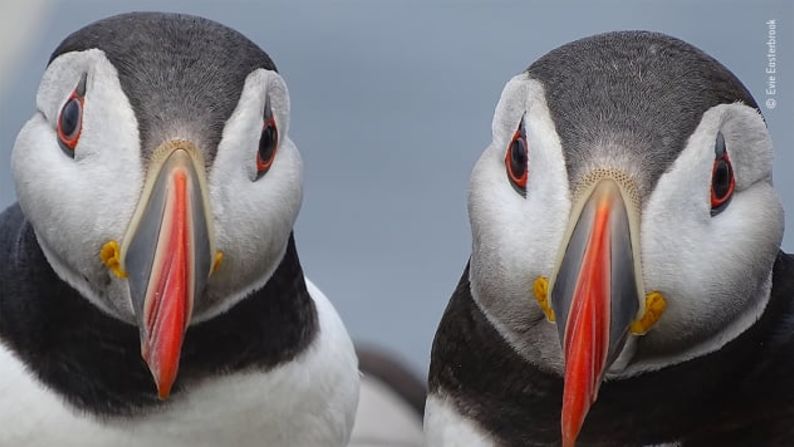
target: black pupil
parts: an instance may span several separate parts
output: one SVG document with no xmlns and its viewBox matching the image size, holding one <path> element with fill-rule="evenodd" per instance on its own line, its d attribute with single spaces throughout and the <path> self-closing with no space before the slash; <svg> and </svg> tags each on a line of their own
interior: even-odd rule
<svg viewBox="0 0 794 447">
<path fill-rule="evenodd" d="M 731 179 L 731 168 L 728 162 L 723 158 L 716 160 L 716 163 L 713 176 L 713 188 L 714 194 L 717 199 L 724 199 L 729 192 Z"/>
<path fill-rule="evenodd" d="M 519 178 L 523 176 L 527 166 L 527 150 L 523 138 L 517 136 L 511 144 L 510 157 L 511 167 L 511 171 L 516 178 Z"/>
<path fill-rule="evenodd" d="M 80 106 L 79 101 L 75 98 L 71 98 L 64 106 L 61 115 L 60 122 L 63 135 L 70 138 L 77 132 L 80 118 Z"/>
<path fill-rule="evenodd" d="M 259 153 L 260 159 L 264 162 L 270 160 L 275 150 L 278 136 L 276 126 L 272 123 L 268 123 L 264 126 L 259 144 Z"/>
</svg>

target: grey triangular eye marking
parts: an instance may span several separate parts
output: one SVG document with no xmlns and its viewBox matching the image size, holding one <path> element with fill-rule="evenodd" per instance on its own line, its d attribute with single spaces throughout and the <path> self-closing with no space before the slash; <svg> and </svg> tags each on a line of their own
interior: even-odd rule
<svg viewBox="0 0 794 447">
<path fill-rule="evenodd" d="M 77 95 L 83 97 L 86 95 L 87 73 L 83 73 L 75 91 L 76 91 Z"/>
<path fill-rule="evenodd" d="M 726 151 L 725 142 L 722 132 L 718 132 L 715 144 L 715 154 L 716 158 L 721 158 L 725 155 Z"/>
</svg>

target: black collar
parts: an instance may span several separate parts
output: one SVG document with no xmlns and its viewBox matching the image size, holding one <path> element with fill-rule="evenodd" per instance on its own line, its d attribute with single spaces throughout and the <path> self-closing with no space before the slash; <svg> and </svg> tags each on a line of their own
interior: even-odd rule
<svg viewBox="0 0 794 447">
<path fill-rule="evenodd" d="M 0 337 L 44 383 L 79 408 L 104 416 L 132 414 L 149 408 L 169 404 L 158 400 L 153 380 L 140 354 L 138 329 L 98 310 L 56 275 L 44 257 L 32 229 L 16 204 L 0 215 Z M 318 327 L 316 308 L 308 293 L 292 235 L 283 259 L 267 284 L 223 314 L 189 328 L 184 341 L 179 374 L 172 395 L 178 395 L 191 381 L 244 369 L 256 368 L 265 370 L 290 360 L 307 348 L 317 335 Z"/>
<path fill-rule="evenodd" d="M 794 435 L 789 423 L 794 405 L 794 356 L 791 339 L 794 326 L 792 303 L 794 284 L 794 258 L 781 253 L 775 263 L 773 289 L 767 308 L 757 323 L 717 352 L 654 372 L 623 380 L 609 381 L 604 383 L 583 427 L 578 446 L 634 446 L 684 440 L 689 445 L 769 445 L 782 434 Z M 513 446 L 560 445 L 560 416 L 563 384 L 560 377 L 543 371 L 520 357 L 494 328 L 473 300 L 470 290 L 467 267 L 442 319 L 433 346 L 429 380 L 430 390 L 450 397 L 462 414 L 476 421 L 505 445 Z M 767 438 L 758 437 L 766 429 Z"/>
</svg>

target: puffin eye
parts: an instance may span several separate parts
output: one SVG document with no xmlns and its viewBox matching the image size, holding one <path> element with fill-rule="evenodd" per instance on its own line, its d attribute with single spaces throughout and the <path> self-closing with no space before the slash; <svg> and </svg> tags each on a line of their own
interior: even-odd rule
<svg viewBox="0 0 794 447">
<path fill-rule="evenodd" d="M 82 129 L 82 121 L 84 105 L 86 76 L 84 74 L 81 80 L 77 87 L 72 93 L 62 107 L 58 117 L 56 130 L 59 144 L 63 151 L 71 157 L 74 157 L 74 152 L 79 140 Z"/>
<path fill-rule="evenodd" d="M 508 177 L 512 185 L 522 196 L 526 196 L 526 187 L 528 176 L 528 146 L 522 116 L 522 119 L 507 148 L 505 158 L 505 164 Z"/>
<path fill-rule="evenodd" d="M 275 119 L 268 100 L 265 106 L 264 118 L 264 122 L 259 142 L 259 145 L 256 157 L 256 163 L 258 178 L 265 174 L 270 168 L 277 152 L 278 140 L 278 132 Z"/>
<path fill-rule="evenodd" d="M 715 158 L 712 169 L 712 177 L 710 197 L 711 207 L 711 215 L 714 216 L 718 214 L 726 208 L 732 198 L 735 187 L 735 178 L 731 162 L 725 144 L 724 137 L 721 132 L 717 134 L 715 146 Z"/>
</svg>

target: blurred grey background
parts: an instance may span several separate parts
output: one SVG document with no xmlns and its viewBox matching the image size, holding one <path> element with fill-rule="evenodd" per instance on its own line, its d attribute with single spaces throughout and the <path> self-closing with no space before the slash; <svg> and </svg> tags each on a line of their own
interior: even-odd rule
<svg viewBox="0 0 794 447">
<path fill-rule="evenodd" d="M 99 18 L 136 9 L 184 12 L 208 17 L 239 30 L 270 53 L 289 86 L 293 105 L 291 133 L 305 160 L 305 198 L 295 233 L 304 268 L 335 304 L 356 340 L 390 349 L 405 358 L 419 375 L 425 373 L 434 330 L 470 252 L 470 238 L 466 208 L 466 190 L 470 169 L 490 139 L 490 119 L 504 83 L 544 53 L 571 40 L 607 30 L 646 29 L 664 32 L 689 41 L 717 58 L 743 80 L 760 104 L 765 102 L 767 19 L 777 19 L 778 85 L 775 110 L 763 108 L 777 151 L 775 179 L 791 224 L 794 211 L 794 77 L 790 76 L 794 53 L 794 3 L 787 0 L 683 1 L 615 0 L 592 3 L 509 1 L 421 1 L 349 0 L 323 1 L 198 1 L 2 0 L 0 7 L 0 209 L 15 201 L 9 159 L 17 132 L 34 111 L 34 94 L 50 53 L 67 34 Z M 794 252 L 794 231 L 787 231 L 784 246 Z"/>
</svg>

